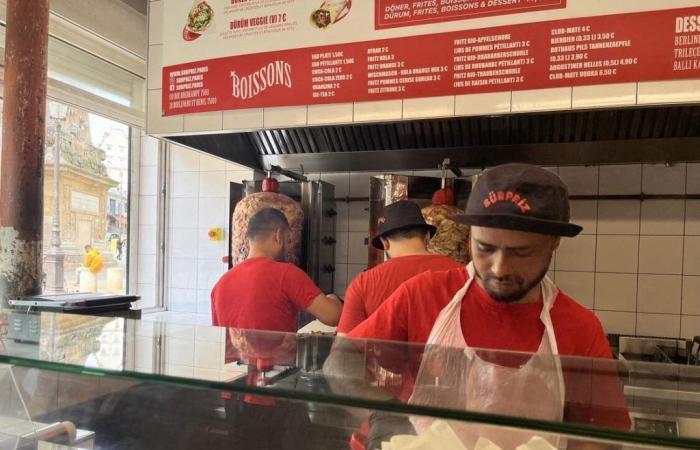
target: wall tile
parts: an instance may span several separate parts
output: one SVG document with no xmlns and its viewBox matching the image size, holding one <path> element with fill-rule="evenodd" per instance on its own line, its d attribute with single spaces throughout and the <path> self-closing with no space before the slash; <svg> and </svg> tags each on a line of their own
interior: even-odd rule
<svg viewBox="0 0 700 450">
<path fill-rule="evenodd" d="M 572 95 L 572 106 L 574 109 L 583 108 L 592 108 L 636 105 L 637 83 L 621 83 L 619 84 L 614 84 L 574 87 Z"/>
<path fill-rule="evenodd" d="M 200 153 L 193 150 L 178 146 L 172 146 L 171 149 L 170 155 L 172 163 L 172 172 L 197 172 L 201 169 L 199 168 L 200 158 Z"/>
<path fill-rule="evenodd" d="M 700 101 L 700 80 L 674 80 L 670 81 L 664 81 L 642 82 L 638 83 L 638 104 L 662 104 L 677 103 L 696 102 Z"/>
<path fill-rule="evenodd" d="M 700 316 L 685 316 L 681 316 L 681 337 L 687 339 L 692 339 L 696 336 L 700 335 Z"/>
<path fill-rule="evenodd" d="M 143 308 L 155 306 L 157 304 L 156 293 L 156 285 L 151 283 L 141 283 L 139 279 L 136 289 L 137 294 L 140 298 L 139 302 L 139 307 Z M 153 280 L 146 280 L 149 281 L 156 282 L 155 276 Z"/>
<path fill-rule="evenodd" d="M 349 204 L 349 218 L 348 227 L 350 232 L 361 232 L 368 233 L 369 229 L 369 203 L 362 201 L 356 201 Z"/>
<path fill-rule="evenodd" d="M 192 258 L 197 256 L 197 228 L 175 228 L 170 230 L 169 243 L 169 257 L 176 258 Z"/>
<path fill-rule="evenodd" d="M 151 255 L 156 254 L 157 248 L 157 228 L 151 225 L 139 225 L 138 246 L 138 254 Z"/>
<path fill-rule="evenodd" d="M 399 99 L 400 100 L 391 100 L 364 102 L 360 102 L 354 103 L 354 122 L 382 121 L 395 120 L 399 120 L 402 118 L 403 108 L 403 101 Z"/>
<path fill-rule="evenodd" d="M 674 338 L 680 336 L 680 325 L 681 320 L 679 315 L 653 314 L 649 314 L 637 313 L 637 335 L 641 336 L 664 337 Z"/>
<path fill-rule="evenodd" d="M 611 334 L 635 335 L 636 325 L 636 314 L 632 312 L 600 311 L 596 311 L 596 314 L 600 320 L 606 333 Z"/>
<path fill-rule="evenodd" d="M 224 362 L 224 355 L 222 352 L 222 342 L 215 343 L 203 341 L 195 341 L 194 366 L 200 369 L 210 369 L 215 370 L 220 368 Z"/>
<path fill-rule="evenodd" d="M 687 182 L 686 189 L 688 194 L 700 194 L 700 163 L 687 163 Z"/>
<path fill-rule="evenodd" d="M 212 289 L 216 283 L 225 272 L 224 266 L 220 259 L 215 259 L 211 260 L 205 259 L 197 259 L 197 289 Z"/>
<path fill-rule="evenodd" d="M 134 363 L 136 368 L 151 369 L 153 366 L 153 339 L 149 337 L 137 337 L 135 340 L 135 359 Z"/>
<path fill-rule="evenodd" d="M 349 205 L 351 204 L 341 201 L 336 201 L 336 210 L 338 214 L 336 217 L 336 232 L 347 232 L 349 229 Z"/>
<path fill-rule="evenodd" d="M 682 280 L 683 285 L 682 296 L 682 314 L 700 315 L 700 277 L 696 276 L 684 276 Z M 698 334 L 700 334 L 699 330 Z"/>
<path fill-rule="evenodd" d="M 290 107 L 264 108 L 264 124 L 265 128 L 271 128 L 293 126 L 303 126 L 307 125 L 307 106 L 292 106 Z"/>
<path fill-rule="evenodd" d="M 212 112 L 206 112 L 184 115 L 184 131 L 189 132 L 216 131 L 220 131 L 223 126 L 223 117 L 221 111 L 216 111 Z"/>
<path fill-rule="evenodd" d="M 226 174 L 226 171 L 205 172 L 200 172 L 199 185 L 199 197 L 229 197 L 230 192 Z"/>
<path fill-rule="evenodd" d="M 348 267 L 348 272 L 347 276 L 348 284 L 349 285 L 356 276 L 366 270 L 366 264 L 349 264 Z"/>
<path fill-rule="evenodd" d="M 221 381 L 221 371 L 218 369 L 210 369 L 198 367 L 194 367 L 194 378 L 200 380 L 217 381 Z"/>
<path fill-rule="evenodd" d="M 684 244 L 683 273 L 685 275 L 700 275 L 700 236 L 686 236 Z"/>
<path fill-rule="evenodd" d="M 557 271 L 594 271 L 595 267 L 596 235 L 580 235 L 570 239 L 562 239 L 561 243 L 556 255 L 555 267 Z"/>
<path fill-rule="evenodd" d="M 602 195 L 632 195 L 641 193 L 642 179 L 642 167 L 639 163 L 634 165 L 608 165 L 600 167 L 600 188 L 599 193 Z"/>
<path fill-rule="evenodd" d="M 664 235 L 669 236 L 684 234 L 685 200 L 651 200 L 642 202 L 641 209 L 641 234 L 646 235 Z"/>
<path fill-rule="evenodd" d="M 686 235 L 693 235 L 697 236 L 700 235 L 700 200 L 687 200 L 686 203 L 685 234 Z"/>
<path fill-rule="evenodd" d="M 195 328 L 195 341 L 206 342 L 217 344 L 224 344 L 226 336 L 225 328 L 221 327 L 214 327 L 206 325 L 196 325 Z"/>
<path fill-rule="evenodd" d="M 175 377 L 188 378 L 192 378 L 194 375 L 194 367 L 190 366 L 178 365 L 171 364 L 165 366 L 164 374 Z"/>
<path fill-rule="evenodd" d="M 223 112 L 223 121 L 222 125 L 224 130 L 250 130 L 263 128 L 264 124 L 264 110 L 261 108 L 254 108 L 252 109 L 243 109 Z"/>
<path fill-rule="evenodd" d="M 473 116 L 478 115 L 501 114 L 509 113 L 511 108 L 511 92 L 498 92 L 496 93 L 470 94 L 466 95 L 457 95 L 455 99 L 455 115 L 460 116 Z"/>
<path fill-rule="evenodd" d="M 547 111 L 570 109 L 572 102 L 572 90 L 569 86 L 562 88 L 542 89 L 534 90 L 514 91 L 512 94 L 512 112 Z"/>
<path fill-rule="evenodd" d="M 140 162 L 141 167 L 150 166 L 157 166 L 159 161 L 158 157 L 159 143 L 160 141 L 158 139 L 148 136 L 144 136 L 141 139 Z"/>
<path fill-rule="evenodd" d="M 571 212 L 571 221 L 583 227 L 582 234 L 596 234 L 597 230 L 598 208 L 598 201 L 580 200 L 573 200 L 570 202 Z"/>
<path fill-rule="evenodd" d="M 351 123 L 353 120 L 353 103 L 344 103 L 340 104 L 308 105 L 308 125 L 317 125 L 334 124 Z"/>
<path fill-rule="evenodd" d="M 139 224 L 142 226 L 152 226 L 156 225 L 157 221 L 157 215 L 154 213 L 157 212 L 157 196 L 139 196 Z"/>
<path fill-rule="evenodd" d="M 230 194 L 230 183 L 236 183 L 241 184 L 245 181 L 253 180 L 254 175 L 252 170 L 226 170 L 227 193 Z"/>
<path fill-rule="evenodd" d="M 188 313 L 192 313 L 196 312 L 197 304 L 197 291 L 194 289 L 188 289 L 170 288 L 168 292 L 167 304 L 170 311 Z"/>
<path fill-rule="evenodd" d="M 361 264 L 366 266 L 368 262 L 368 247 L 365 243 L 367 236 L 368 236 L 366 231 L 364 232 L 350 232 L 348 240 L 348 264 Z"/>
<path fill-rule="evenodd" d="M 175 172 L 171 174 L 170 193 L 170 198 L 193 197 L 197 197 L 199 192 L 200 174 L 199 172 Z"/>
<path fill-rule="evenodd" d="M 350 182 L 350 173 L 344 172 L 342 173 L 324 173 L 320 174 L 320 180 L 335 185 L 334 194 L 336 198 L 341 198 L 349 196 Z"/>
<path fill-rule="evenodd" d="M 211 289 L 198 289 L 197 293 L 196 312 L 199 314 L 211 314 Z M 221 330 L 219 328 L 200 327 L 203 329 L 216 330 Z M 196 338 L 202 340 L 198 335 Z M 196 332 L 199 333 L 199 327 Z"/>
<path fill-rule="evenodd" d="M 201 259 L 212 259 L 221 260 L 221 258 L 228 255 L 228 230 L 224 228 L 224 239 L 221 241 L 211 241 L 208 235 L 209 228 L 200 228 L 196 230 L 195 240 L 196 240 L 197 257 Z"/>
<path fill-rule="evenodd" d="M 348 264 L 335 264 L 334 283 L 334 293 L 342 297 L 345 293 L 348 284 Z"/>
<path fill-rule="evenodd" d="M 596 195 L 598 192 L 598 174 L 599 170 L 597 166 L 577 166 L 573 167 L 559 167 L 559 175 L 566 185 L 567 185 L 570 195 Z"/>
<path fill-rule="evenodd" d="M 382 174 L 379 172 L 355 172 L 350 174 L 350 188 L 349 197 L 369 197 L 370 187 L 370 178 Z"/>
<path fill-rule="evenodd" d="M 146 166 L 140 168 L 139 193 L 141 195 L 158 195 L 158 170 L 157 166 Z"/>
<path fill-rule="evenodd" d="M 191 324 L 189 320 L 178 323 L 174 321 L 165 321 L 163 333 L 169 339 L 176 339 L 194 341 L 195 337 L 195 327 Z M 172 313 L 166 312 L 160 314 L 169 315 Z M 176 315 L 180 317 L 186 317 L 186 315 Z"/>
<path fill-rule="evenodd" d="M 600 201 L 598 207 L 598 233 L 603 234 L 625 234 L 630 235 L 635 234 L 639 234 L 640 220 L 640 202 L 632 200 L 628 201 Z"/>
<path fill-rule="evenodd" d="M 138 273 L 137 276 L 139 282 L 146 283 L 151 283 L 155 282 L 156 278 L 156 255 L 139 255 Z"/>
<path fill-rule="evenodd" d="M 184 128 L 184 120 L 182 115 L 174 116 L 162 117 L 161 89 L 153 89 L 147 91 L 147 130 L 149 134 L 156 134 L 154 135 L 183 132 Z"/>
<path fill-rule="evenodd" d="M 208 172 L 227 171 L 230 164 L 227 160 L 204 153 L 199 153 L 199 170 L 202 172 Z"/>
<path fill-rule="evenodd" d="M 637 308 L 637 274 L 620 274 L 598 273 L 595 276 L 595 310 L 620 311 L 625 311 L 634 312 Z"/>
<path fill-rule="evenodd" d="M 640 274 L 638 284 L 639 288 L 638 299 L 638 306 L 637 311 L 647 313 L 681 314 L 681 293 L 682 277 L 679 275 L 652 275 Z"/>
<path fill-rule="evenodd" d="M 198 198 L 170 198 L 170 228 L 191 228 L 197 226 L 196 219 L 198 212 Z"/>
<path fill-rule="evenodd" d="M 643 167 L 643 180 L 642 189 L 645 194 L 684 194 L 686 185 L 686 164 L 681 163 L 668 167 L 662 164 L 645 164 Z"/>
<path fill-rule="evenodd" d="M 335 259 L 336 263 L 348 264 L 349 248 L 349 234 L 345 232 L 340 233 L 336 233 L 335 255 Z"/>
<path fill-rule="evenodd" d="M 169 286 L 173 288 L 182 288 L 195 289 L 197 286 L 197 269 L 196 260 L 191 258 L 169 258 Z"/>
<path fill-rule="evenodd" d="M 682 274 L 683 240 L 683 236 L 640 236 L 639 269 L 640 273 L 655 274 Z"/>
<path fill-rule="evenodd" d="M 442 96 L 440 97 L 432 97 L 405 99 L 403 101 L 403 119 L 411 119 L 454 116 L 455 112 L 455 96 Z"/>
<path fill-rule="evenodd" d="M 557 271 L 555 276 L 557 286 L 564 292 L 580 304 L 592 310 L 594 306 L 594 273 L 590 272 L 573 272 Z"/>
<path fill-rule="evenodd" d="M 200 198 L 199 200 L 197 228 L 203 228 L 208 229 L 212 227 L 217 227 L 228 228 L 229 220 L 228 216 L 229 208 L 229 198 Z"/>
<path fill-rule="evenodd" d="M 596 261 L 596 271 L 601 272 L 628 273 L 636 273 L 638 269 L 638 260 L 639 240 L 638 236 L 605 236 L 599 235 L 597 238 Z"/>
</svg>

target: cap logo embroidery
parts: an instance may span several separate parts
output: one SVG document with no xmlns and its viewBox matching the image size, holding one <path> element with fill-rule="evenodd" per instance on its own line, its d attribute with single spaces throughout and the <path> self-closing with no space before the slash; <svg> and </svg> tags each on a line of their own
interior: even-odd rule
<svg viewBox="0 0 700 450">
<path fill-rule="evenodd" d="M 386 223 L 386 218 L 384 217 L 379 217 L 377 221 L 378 223 L 378 225 L 382 225 L 382 224 Z"/>
<path fill-rule="evenodd" d="M 518 194 L 510 191 L 491 191 L 482 203 L 486 210 L 495 204 L 503 202 L 511 202 L 517 206 L 523 214 L 532 210 L 528 202 L 527 198 L 522 197 Z"/>
</svg>

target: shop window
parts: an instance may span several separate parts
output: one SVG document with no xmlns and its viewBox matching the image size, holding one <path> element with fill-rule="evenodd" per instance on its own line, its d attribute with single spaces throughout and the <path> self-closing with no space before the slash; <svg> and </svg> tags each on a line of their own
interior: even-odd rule
<svg viewBox="0 0 700 450">
<path fill-rule="evenodd" d="M 56 102 L 49 101 L 47 114 L 44 198 L 44 292 L 102 292 L 125 293 L 127 284 L 128 225 L 130 129 L 127 125 Z"/>
</svg>

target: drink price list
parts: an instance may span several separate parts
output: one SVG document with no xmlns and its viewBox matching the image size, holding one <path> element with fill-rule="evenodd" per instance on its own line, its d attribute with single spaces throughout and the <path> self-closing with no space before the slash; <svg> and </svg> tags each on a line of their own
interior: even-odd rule
<svg viewBox="0 0 700 450">
<path fill-rule="evenodd" d="M 557 87 L 692 78 L 700 78 L 700 7 L 571 19 L 416 36 L 234 56 L 166 67 L 163 71 L 163 114 L 169 115 L 218 110 L 412 98 Z"/>
</svg>

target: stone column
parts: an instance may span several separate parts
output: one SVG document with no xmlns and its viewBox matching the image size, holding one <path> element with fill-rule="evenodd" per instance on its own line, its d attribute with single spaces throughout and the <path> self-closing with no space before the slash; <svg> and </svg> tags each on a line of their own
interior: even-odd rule
<svg viewBox="0 0 700 450">
<path fill-rule="evenodd" d="M 8 299 L 40 293 L 42 284 L 43 182 L 47 69 L 49 0 L 6 0 L 6 37 L 4 81 L 4 109 L 2 129 L 2 156 L 0 160 L 0 304 Z"/>
</svg>

